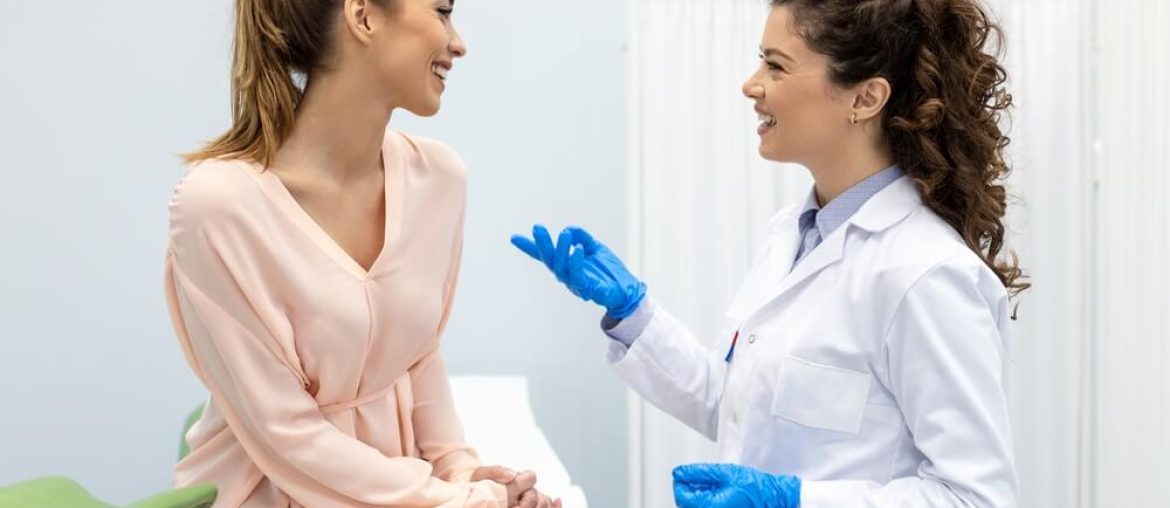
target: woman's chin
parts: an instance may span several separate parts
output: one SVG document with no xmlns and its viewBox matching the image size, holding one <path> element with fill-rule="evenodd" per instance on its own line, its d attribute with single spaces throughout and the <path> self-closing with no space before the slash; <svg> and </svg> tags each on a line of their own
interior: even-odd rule
<svg viewBox="0 0 1170 508">
<path fill-rule="evenodd" d="M 759 155 L 764 159 L 775 162 L 784 162 L 786 159 L 786 154 L 784 150 L 774 145 L 776 144 L 767 140 L 761 140 L 758 150 Z"/>
<path fill-rule="evenodd" d="M 439 112 L 441 105 L 441 99 L 437 96 L 433 97 L 428 97 L 427 100 L 405 106 L 404 108 L 413 114 L 420 117 L 430 117 L 434 116 Z"/>
</svg>

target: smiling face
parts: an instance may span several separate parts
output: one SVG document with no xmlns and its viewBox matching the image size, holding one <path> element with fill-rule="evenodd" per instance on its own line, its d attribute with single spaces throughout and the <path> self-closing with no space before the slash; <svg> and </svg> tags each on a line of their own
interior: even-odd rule
<svg viewBox="0 0 1170 508">
<path fill-rule="evenodd" d="M 822 159 L 824 154 L 831 152 L 850 132 L 850 101 L 844 99 L 847 94 L 829 80 L 829 58 L 812 51 L 796 30 L 788 6 L 778 6 L 771 9 L 762 38 L 760 66 L 743 85 L 743 94 L 754 102 L 755 110 L 760 116 L 760 124 L 757 130 L 760 137 L 759 153 L 768 160 L 805 164 Z"/>
<path fill-rule="evenodd" d="M 375 77 L 400 106 L 419 116 L 432 116 L 439 110 L 448 72 L 453 68 L 454 59 L 464 56 L 466 49 L 452 22 L 454 0 L 399 0 L 393 12 L 368 18 L 373 22 L 382 25 L 370 32 L 369 50 L 366 54 L 368 64 L 373 67 Z"/>
</svg>

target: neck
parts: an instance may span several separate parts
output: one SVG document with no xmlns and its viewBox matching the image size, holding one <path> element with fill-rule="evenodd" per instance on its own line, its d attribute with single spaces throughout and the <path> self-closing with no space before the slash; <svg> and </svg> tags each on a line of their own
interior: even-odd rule
<svg viewBox="0 0 1170 508">
<path fill-rule="evenodd" d="M 894 159 L 887 146 L 876 143 L 868 143 L 863 146 L 858 146 L 836 152 L 816 161 L 812 161 L 805 166 L 810 170 L 815 182 L 816 193 L 819 204 L 823 207 L 850 188 L 894 164 Z"/>
<path fill-rule="evenodd" d="M 286 141 L 277 152 L 273 165 L 282 171 L 303 173 L 307 176 L 330 178 L 340 182 L 360 180 L 382 170 L 381 149 L 393 107 L 370 107 L 379 100 L 376 95 L 363 87 L 358 79 L 346 79 L 338 74 L 324 74 L 311 80 L 298 107 L 292 129 Z"/>
</svg>

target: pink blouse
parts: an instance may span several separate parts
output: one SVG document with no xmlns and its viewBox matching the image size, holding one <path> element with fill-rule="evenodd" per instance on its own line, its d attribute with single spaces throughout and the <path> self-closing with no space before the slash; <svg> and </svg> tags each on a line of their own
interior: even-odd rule
<svg viewBox="0 0 1170 508">
<path fill-rule="evenodd" d="M 466 178 L 462 162 L 451 149 L 433 140 L 389 132 L 384 143 L 386 213 L 384 246 L 367 273 L 302 209 L 275 174 L 240 160 L 210 160 L 195 165 L 176 187 L 170 206 L 170 233 L 166 267 L 166 293 L 176 333 L 189 364 L 211 394 L 204 414 L 186 436 L 191 452 L 174 470 L 177 486 L 211 482 L 220 488 L 216 507 L 340 506 L 503 507 L 507 503 L 505 487 L 490 481 L 470 482 L 471 472 L 481 464 L 464 440 L 462 427 L 453 406 L 446 367 L 439 353 L 439 341 L 451 308 L 461 254 Z"/>
</svg>

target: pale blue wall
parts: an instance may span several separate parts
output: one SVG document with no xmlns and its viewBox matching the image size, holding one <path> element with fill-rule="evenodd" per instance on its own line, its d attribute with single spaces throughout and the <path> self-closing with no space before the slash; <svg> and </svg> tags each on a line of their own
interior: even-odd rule
<svg viewBox="0 0 1170 508">
<path fill-rule="evenodd" d="M 231 0 L 194 0 L 101 2 L 66 0 L 52 4 L 2 0 L 0 14 L 0 252 L 0 486 L 47 473 L 71 475 L 107 501 L 127 502 L 168 487 L 182 418 L 204 393 L 182 359 L 166 314 L 162 285 L 167 200 L 181 169 L 175 156 L 226 127 Z M 623 246 L 625 215 L 624 55 L 625 7 L 620 0 L 576 2 L 497 0 L 457 2 L 457 18 L 471 51 L 452 73 L 443 113 L 431 119 L 396 117 L 391 126 L 443 138 L 463 155 L 471 172 L 464 273 L 445 348 L 454 373 L 528 374 L 537 418 L 578 483 L 584 486 L 594 507 L 624 506 L 626 487 L 625 389 L 603 365 L 604 338 L 596 330 L 597 310 L 570 297 L 536 266 L 512 251 L 506 236 L 536 220 L 584 223 L 620 250 Z"/>
</svg>

